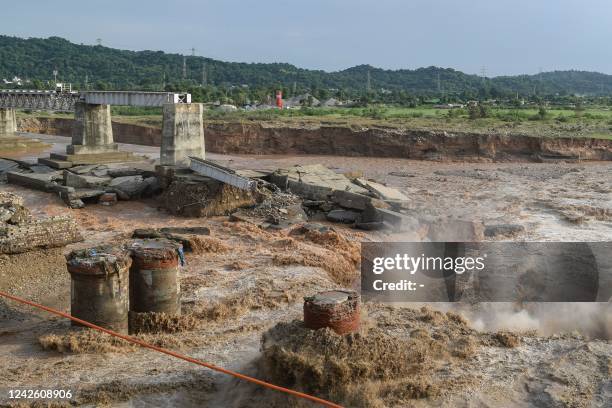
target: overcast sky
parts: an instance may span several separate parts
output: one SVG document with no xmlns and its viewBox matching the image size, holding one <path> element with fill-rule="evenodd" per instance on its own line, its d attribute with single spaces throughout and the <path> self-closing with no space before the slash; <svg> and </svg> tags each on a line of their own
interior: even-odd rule
<svg viewBox="0 0 612 408">
<path fill-rule="evenodd" d="M 479 74 L 484 66 L 488 76 L 568 69 L 590 70 L 612 74 L 612 0 L 260 0 L 109 0 L 92 2 L 81 0 L 22 0 L 0 5 L 0 33 L 22 37 L 60 36 L 77 43 L 94 44 L 99 37 L 104 45 L 117 48 L 137 50 L 149 49 L 190 54 L 193 46 L 198 55 L 229 61 L 250 62 L 287 62 L 306 68 L 334 71 L 361 64 L 393 69 L 436 65 Z"/>
</svg>

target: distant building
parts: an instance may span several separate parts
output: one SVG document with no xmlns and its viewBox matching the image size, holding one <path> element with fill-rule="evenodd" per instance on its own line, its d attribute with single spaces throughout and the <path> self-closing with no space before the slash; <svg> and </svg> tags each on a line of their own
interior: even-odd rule
<svg viewBox="0 0 612 408">
<path fill-rule="evenodd" d="M 342 102 L 335 98 L 330 98 L 326 100 L 322 102 L 321 102 L 320 106 L 325 107 L 331 107 L 342 106 L 343 104 Z"/>
<path fill-rule="evenodd" d="M 283 104 L 287 108 L 299 108 L 305 106 L 310 106 L 314 107 L 322 105 L 320 101 L 309 93 L 305 94 L 286 99 Z"/>
<path fill-rule="evenodd" d="M 227 104 L 222 104 L 215 108 L 218 110 L 222 112 L 233 112 L 238 110 L 238 109 L 235 105 Z"/>
<path fill-rule="evenodd" d="M 457 104 L 450 103 L 446 104 L 437 104 L 433 106 L 433 108 L 438 109 L 458 109 L 463 108 L 466 106 L 463 104 Z"/>
</svg>

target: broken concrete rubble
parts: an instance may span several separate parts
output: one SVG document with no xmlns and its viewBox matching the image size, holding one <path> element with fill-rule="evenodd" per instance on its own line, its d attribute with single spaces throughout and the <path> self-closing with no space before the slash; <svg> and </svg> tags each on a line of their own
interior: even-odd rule
<svg viewBox="0 0 612 408">
<path fill-rule="evenodd" d="M 0 192 L 0 253 L 7 254 L 13 254 L 25 252 L 40 248 L 49 248 L 62 246 L 83 240 L 74 221 L 71 217 L 66 216 L 52 217 L 44 219 L 34 219 L 27 208 L 23 204 L 23 199 L 15 194 Z"/>
<path fill-rule="evenodd" d="M 408 201 L 408 197 L 397 190 L 376 182 L 362 178 L 357 178 L 353 181 L 358 185 L 365 188 L 370 192 L 380 199 L 387 201 Z"/>
<path fill-rule="evenodd" d="M 329 195 L 334 191 L 344 191 L 356 193 L 367 194 L 367 190 L 354 184 L 342 174 L 338 174 L 322 165 L 311 165 L 309 166 L 296 166 L 286 169 L 279 169 L 273 173 L 268 177 L 270 181 L 278 186 L 283 190 L 287 190 L 305 199 L 314 200 L 327 200 Z"/>
<path fill-rule="evenodd" d="M 82 173 L 78 174 L 73 173 L 71 170 L 64 170 L 63 176 L 64 180 L 64 185 L 69 187 L 80 188 L 99 188 L 103 187 L 107 185 L 111 182 L 111 178 L 107 177 L 87 176 Z"/>
</svg>

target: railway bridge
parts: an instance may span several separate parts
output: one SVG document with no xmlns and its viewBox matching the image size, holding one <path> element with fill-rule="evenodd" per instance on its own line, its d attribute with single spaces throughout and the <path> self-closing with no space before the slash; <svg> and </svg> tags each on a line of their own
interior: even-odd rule
<svg viewBox="0 0 612 408">
<path fill-rule="evenodd" d="M 203 105 L 198 103 L 191 103 L 191 95 L 187 93 L 129 91 L 85 91 L 81 92 L 65 91 L 15 90 L 0 90 L 0 142 L 4 139 L 14 137 L 16 130 L 15 109 L 74 112 L 75 118 L 72 134 L 72 143 L 66 148 L 66 154 L 52 154 L 49 159 L 40 159 L 40 162 L 56 168 L 67 167 L 72 164 L 86 164 L 132 160 L 130 153 L 119 151 L 118 146 L 113 140 L 110 106 L 115 105 L 149 107 L 162 107 L 163 113 L 161 156 L 161 165 L 189 165 L 189 156 L 204 158 L 204 139 L 202 121 Z"/>
</svg>

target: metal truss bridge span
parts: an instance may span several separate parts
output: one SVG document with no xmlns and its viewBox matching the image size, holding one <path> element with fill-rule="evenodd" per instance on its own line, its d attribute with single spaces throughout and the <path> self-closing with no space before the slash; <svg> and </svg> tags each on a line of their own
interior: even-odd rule
<svg viewBox="0 0 612 408">
<path fill-rule="evenodd" d="M 166 104 L 174 104 L 191 103 L 191 95 L 186 93 L 151 92 L 131 91 L 100 91 L 66 92 L 31 90 L 0 90 L 0 108 L 13 108 L 37 110 L 64 111 L 74 111 L 76 102 L 83 102 L 89 104 L 100 104 L 151 107 L 160 107 Z"/>
</svg>

